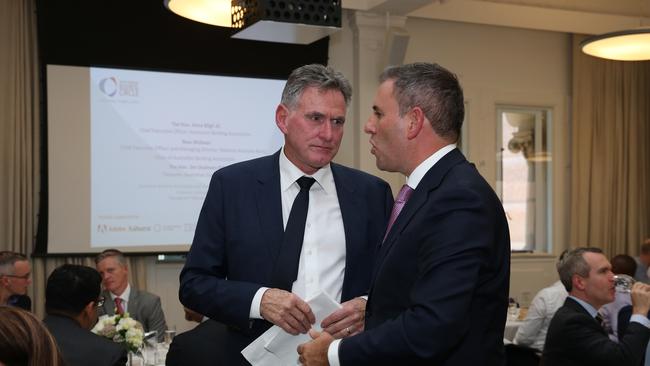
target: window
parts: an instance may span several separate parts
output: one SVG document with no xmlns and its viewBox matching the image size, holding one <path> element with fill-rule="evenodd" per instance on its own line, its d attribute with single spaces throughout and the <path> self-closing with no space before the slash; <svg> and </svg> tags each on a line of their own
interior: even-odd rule
<svg viewBox="0 0 650 366">
<path fill-rule="evenodd" d="M 510 232 L 512 251 L 524 251 L 547 252 L 552 235 L 551 220 L 552 175 L 551 138 L 552 117 L 550 108 L 534 108 L 511 106 L 498 106 L 497 111 L 497 193 L 501 199 L 507 216 Z"/>
</svg>

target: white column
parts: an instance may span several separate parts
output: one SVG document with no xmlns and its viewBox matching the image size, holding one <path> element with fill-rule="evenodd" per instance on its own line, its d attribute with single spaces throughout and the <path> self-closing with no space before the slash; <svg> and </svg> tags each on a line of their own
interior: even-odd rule
<svg viewBox="0 0 650 366">
<path fill-rule="evenodd" d="M 398 192 L 405 180 L 404 176 L 398 173 L 391 173 L 380 171 L 375 164 L 375 157 L 370 152 L 369 137 L 363 130 L 365 123 L 370 115 L 376 91 L 379 84 L 378 77 L 386 65 L 383 65 L 386 35 L 387 30 L 393 27 L 403 28 L 407 17 L 355 11 L 350 18 L 350 24 L 353 34 L 353 83 L 355 90 L 353 98 L 354 109 L 353 114 L 353 120 L 358 123 L 354 133 L 356 151 L 354 157 L 355 165 L 362 170 L 380 177 L 389 183 L 394 193 Z"/>
</svg>

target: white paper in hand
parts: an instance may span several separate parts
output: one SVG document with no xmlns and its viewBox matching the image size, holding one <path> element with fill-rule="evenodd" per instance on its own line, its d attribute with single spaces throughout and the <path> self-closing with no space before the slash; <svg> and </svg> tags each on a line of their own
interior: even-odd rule
<svg viewBox="0 0 650 366">
<path fill-rule="evenodd" d="M 300 334 L 296 336 L 287 333 L 277 326 L 273 326 L 243 350 L 242 353 L 247 360 L 254 366 L 275 366 L 298 365 L 298 360 L 297 347 L 301 344 L 312 340 L 308 334 Z M 316 322 L 311 328 L 321 332 L 320 322 L 342 306 L 325 293 L 321 292 L 307 301 L 315 316 Z"/>
</svg>

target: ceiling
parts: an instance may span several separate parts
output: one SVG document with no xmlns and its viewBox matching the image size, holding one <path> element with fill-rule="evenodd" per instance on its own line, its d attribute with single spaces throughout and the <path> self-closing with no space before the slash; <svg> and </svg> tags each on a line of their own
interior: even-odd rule
<svg viewBox="0 0 650 366">
<path fill-rule="evenodd" d="M 430 19 L 435 19 L 551 31 L 587 34 L 595 34 L 650 25 L 650 0 L 645 0 L 342 0 L 342 8 Z"/>
</svg>

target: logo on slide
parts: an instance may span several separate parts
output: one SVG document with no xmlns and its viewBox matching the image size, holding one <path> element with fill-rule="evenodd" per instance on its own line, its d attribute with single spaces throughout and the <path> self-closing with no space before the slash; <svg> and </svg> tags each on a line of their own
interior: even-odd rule
<svg viewBox="0 0 650 366">
<path fill-rule="evenodd" d="M 102 79 L 99 83 L 99 89 L 106 95 L 110 97 L 112 97 L 117 93 L 118 89 L 118 82 L 117 78 L 113 77 L 109 77 Z"/>
<path fill-rule="evenodd" d="M 115 96 L 124 97 L 138 97 L 139 93 L 139 86 L 137 81 L 131 81 L 119 80 L 115 77 L 107 77 L 100 80 L 99 85 L 99 90 L 107 96 L 111 98 Z"/>
</svg>

